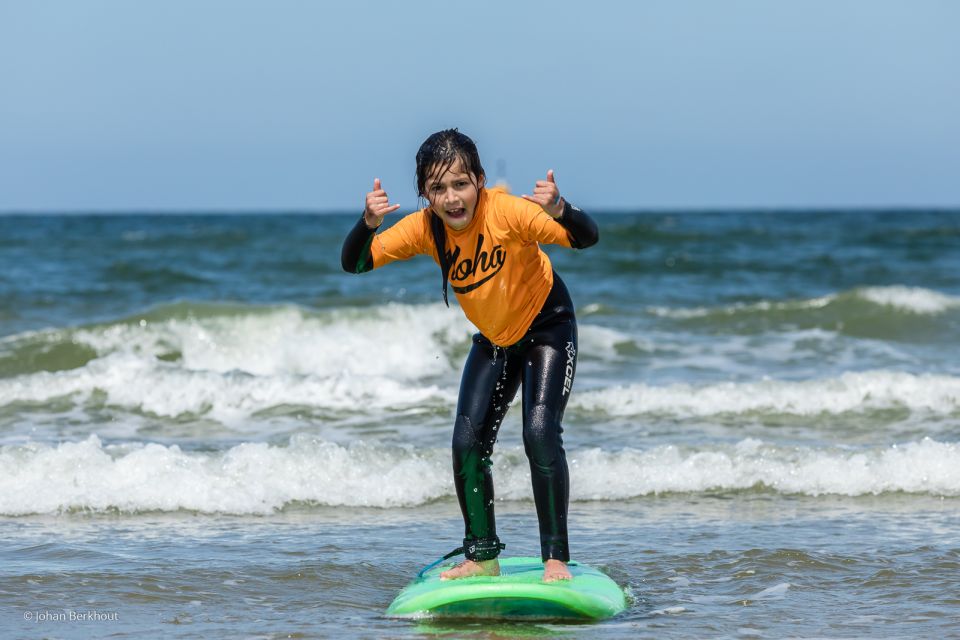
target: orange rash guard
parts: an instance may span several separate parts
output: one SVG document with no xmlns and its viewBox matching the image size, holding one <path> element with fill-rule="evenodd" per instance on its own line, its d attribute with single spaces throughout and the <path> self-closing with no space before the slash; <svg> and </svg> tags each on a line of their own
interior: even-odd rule
<svg viewBox="0 0 960 640">
<path fill-rule="evenodd" d="M 481 189 L 474 217 L 465 229 L 458 231 L 446 227 L 447 253 L 451 255 L 449 281 L 466 316 L 487 339 L 499 346 L 510 346 L 521 339 L 539 312 L 553 285 L 553 273 L 549 257 L 538 247 L 540 242 L 572 247 L 567 231 L 538 205 L 495 189 Z M 405 260 L 420 254 L 430 255 L 440 265 L 430 226 L 431 212 L 426 208 L 406 216 L 374 238 L 371 247 L 374 269 L 398 260 Z"/>
</svg>

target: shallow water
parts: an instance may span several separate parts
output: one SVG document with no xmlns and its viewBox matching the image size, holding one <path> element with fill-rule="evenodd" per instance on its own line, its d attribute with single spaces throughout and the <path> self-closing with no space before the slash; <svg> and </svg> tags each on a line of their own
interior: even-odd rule
<svg viewBox="0 0 960 640">
<path fill-rule="evenodd" d="M 425 560 L 445 551 L 437 539 L 455 540 L 461 528 L 456 506 L 451 500 L 409 509 L 298 508 L 260 517 L 175 513 L 36 516 L 4 520 L 0 596 L 18 616 L 68 611 L 116 613 L 117 620 L 83 621 L 70 625 L 54 620 L 7 623 L 5 635 L 68 637 L 126 637 L 146 631 L 169 637 L 227 636 L 266 637 L 518 637 L 764 637 L 947 637 L 956 633 L 957 571 L 960 567 L 960 512 L 950 500 L 901 496 L 858 498 L 783 497 L 763 491 L 738 495 L 663 496 L 624 502 L 575 503 L 570 518 L 578 524 L 572 542 L 581 560 L 600 567 L 628 589 L 632 601 L 627 612 L 611 620 L 591 625 L 454 623 L 384 619 L 383 610 Z M 536 554 L 536 524 L 530 503 L 508 502 L 499 507 L 501 530 L 512 554 Z"/>
</svg>

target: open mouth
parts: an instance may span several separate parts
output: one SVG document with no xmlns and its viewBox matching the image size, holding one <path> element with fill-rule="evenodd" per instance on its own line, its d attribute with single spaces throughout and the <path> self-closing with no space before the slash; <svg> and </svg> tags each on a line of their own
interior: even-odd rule
<svg viewBox="0 0 960 640">
<path fill-rule="evenodd" d="M 461 207 L 462 208 L 451 209 L 445 210 L 448 217 L 455 219 L 461 218 L 465 216 L 466 212 L 465 208 Z"/>
</svg>

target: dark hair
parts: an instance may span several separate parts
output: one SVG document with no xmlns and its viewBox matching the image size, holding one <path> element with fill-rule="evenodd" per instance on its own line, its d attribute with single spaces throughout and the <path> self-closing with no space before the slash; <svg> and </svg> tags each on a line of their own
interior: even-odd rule
<svg viewBox="0 0 960 640">
<path fill-rule="evenodd" d="M 475 143 L 466 135 L 453 128 L 434 133 L 425 140 L 416 154 L 416 175 L 418 196 L 426 198 L 426 182 L 435 173 L 441 178 L 459 158 L 463 170 L 477 181 L 475 185 L 479 188 L 480 177 L 485 175 Z M 444 221 L 435 213 L 431 213 L 431 229 L 442 273 L 442 291 L 444 302 L 449 306 L 447 288 L 451 257 L 446 253 L 446 231 Z"/>
<path fill-rule="evenodd" d="M 466 135 L 453 128 L 434 133 L 427 138 L 421 146 L 416 155 L 416 168 L 417 190 L 419 196 L 425 197 L 426 183 L 433 173 L 438 173 L 441 178 L 459 158 L 465 172 L 471 175 L 478 181 L 481 175 L 485 175 L 475 143 Z"/>
</svg>

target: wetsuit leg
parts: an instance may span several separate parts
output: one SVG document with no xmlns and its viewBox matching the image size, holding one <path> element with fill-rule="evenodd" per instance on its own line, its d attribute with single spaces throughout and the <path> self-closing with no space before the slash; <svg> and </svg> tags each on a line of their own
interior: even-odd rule
<svg viewBox="0 0 960 640">
<path fill-rule="evenodd" d="M 490 459 L 501 423 L 520 383 L 522 360 L 517 357 L 509 358 L 503 349 L 494 349 L 489 341 L 477 333 L 466 361 L 462 377 L 453 440 L 453 466 L 456 491 L 465 525 L 465 547 L 472 541 L 479 541 L 487 551 L 480 553 L 466 553 L 470 560 L 483 560 L 495 557 L 500 552 L 493 543 L 496 539 L 493 484 Z"/>
<path fill-rule="evenodd" d="M 524 355 L 523 390 L 523 440 L 530 467 L 535 501 L 539 523 L 542 559 L 569 560 L 567 525 L 567 514 L 569 498 L 569 476 L 562 439 L 562 420 L 576 368 L 577 339 L 576 323 L 572 320 L 550 326 L 546 337 L 536 336 Z"/>
</svg>

